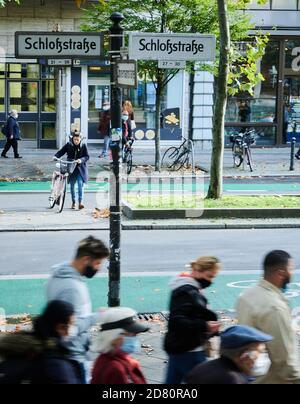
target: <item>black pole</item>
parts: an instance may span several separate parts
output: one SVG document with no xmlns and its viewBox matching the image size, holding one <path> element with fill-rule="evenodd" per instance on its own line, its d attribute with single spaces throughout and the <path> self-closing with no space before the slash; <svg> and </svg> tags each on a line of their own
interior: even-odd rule
<svg viewBox="0 0 300 404">
<path fill-rule="evenodd" d="M 122 135 L 121 107 L 122 99 L 121 89 L 116 84 L 116 60 L 120 59 L 120 49 L 123 44 L 123 28 L 119 25 L 124 18 L 122 14 L 115 12 L 109 17 L 113 23 L 109 30 L 110 34 L 110 92 L 111 114 L 111 141 L 110 145 L 112 154 L 111 172 L 110 181 L 110 247 L 111 251 L 109 267 L 109 280 L 108 307 L 115 307 L 120 305 L 120 296 L 121 248 L 121 197 L 120 174 L 120 162 L 121 158 L 120 151 L 120 143 Z"/>
<path fill-rule="evenodd" d="M 291 143 L 291 149 L 290 166 L 290 171 L 294 171 L 295 152 L 296 140 L 296 139 L 297 138 L 293 137 Z"/>
</svg>

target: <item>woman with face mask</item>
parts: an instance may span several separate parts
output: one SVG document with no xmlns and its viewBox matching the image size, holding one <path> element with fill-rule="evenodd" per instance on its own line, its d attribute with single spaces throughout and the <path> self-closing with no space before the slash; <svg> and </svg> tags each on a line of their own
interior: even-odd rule
<svg viewBox="0 0 300 404">
<path fill-rule="evenodd" d="M 130 354 L 138 353 L 140 349 L 141 345 L 137 335 L 140 333 L 148 331 L 150 328 L 135 320 L 136 312 L 129 308 L 120 307 L 108 309 L 105 313 L 100 331 L 94 342 L 93 350 L 101 353 L 95 363 L 92 375 L 92 384 L 147 384 L 140 367 L 139 362 L 132 358 Z"/>
<path fill-rule="evenodd" d="M 170 303 L 170 315 L 167 332 L 164 343 L 164 347 L 169 356 L 166 381 L 167 384 L 178 384 L 182 383 L 186 375 L 197 365 L 207 360 L 205 350 L 207 341 L 218 332 L 220 323 L 217 320 L 217 315 L 212 311 L 207 308 L 208 303 L 203 291 L 211 285 L 213 280 L 217 275 L 220 269 L 220 263 L 218 259 L 214 257 L 201 257 L 191 263 L 191 272 L 179 274 L 171 283 L 171 287 L 172 291 Z"/>
</svg>

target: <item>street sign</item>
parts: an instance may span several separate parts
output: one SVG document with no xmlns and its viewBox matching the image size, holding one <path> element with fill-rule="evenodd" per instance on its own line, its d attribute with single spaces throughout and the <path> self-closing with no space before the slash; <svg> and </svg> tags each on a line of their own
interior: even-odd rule
<svg viewBox="0 0 300 404">
<path fill-rule="evenodd" d="M 129 58 L 139 60 L 185 61 L 191 60 L 202 61 L 211 61 L 215 60 L 216 39 L 214 35 L 188 34 L 178 34 L 137 33 L 129 33 Z"/>
<path fill-rule="evenodd" d="M 72 65 L 72 59 L 48 59 L 47 62 L 48 65 L 51 66 L 68 66 Z"/>
<path fill-rule="evenodd" d="M 69 33 L 65 32 L 20 32 L 15 32 L 15 52 L 16 58 L 32 58 L 36 57 L 51 58 L 98 58 L 103 56 L 103 37 L 101 33 L 82 33 L 73 32 Z"/>
<path fill-rule="evenodd" d="M 184 69 L 186 65 L 186 62 L 184 61 L 165 61 L 159 60 L 158 63 L 158 67 L 162 69 Z"/>
<path fill-rule="evenodd" d="M 131 88 L 136 88 L 137 86 L 137 66 L 136 61 L 132 60 L 121 60 L 116 62 L 116 85 L 120 87 Z"/>
</svg>

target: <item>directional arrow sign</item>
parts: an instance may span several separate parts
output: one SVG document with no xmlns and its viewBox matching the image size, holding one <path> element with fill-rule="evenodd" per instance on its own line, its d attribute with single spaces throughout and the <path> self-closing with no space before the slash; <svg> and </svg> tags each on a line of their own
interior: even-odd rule
<svg viewBox="0 0 300 404">
<path fill-rule="evenodd" d="M 215 60 L 216 39 L 214 35 L 186 34 L 167 34 L 145 33 L 131 33 L 129 36 L 129 55 L 130 59 L 143 60 L 183 61 L 193 60 L 202 61 L 211 61 Z"/>
</svg>

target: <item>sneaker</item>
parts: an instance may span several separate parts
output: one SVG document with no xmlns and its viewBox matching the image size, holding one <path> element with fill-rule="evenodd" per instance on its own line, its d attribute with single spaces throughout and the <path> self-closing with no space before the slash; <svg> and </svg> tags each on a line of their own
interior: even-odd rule
<svg viewBox="0 0 300 404">
<path fill-rule="evenodd" d="M 75 203 L 72 203 L 71 208 L 73 210 L 77 209 L 76 208 L 76 207 Z"/>
<path fill-rule="evenodd" d="M 295 157 L 296 159 L 300 160 L 300 155 L 298 154 L 296 154 Z"/>
<path fill-rule="evenodd" d="M 79 210 L 80 210 L 84 209 L 84 205 L 80 203 L 79 206 Z"/>
</svg>

